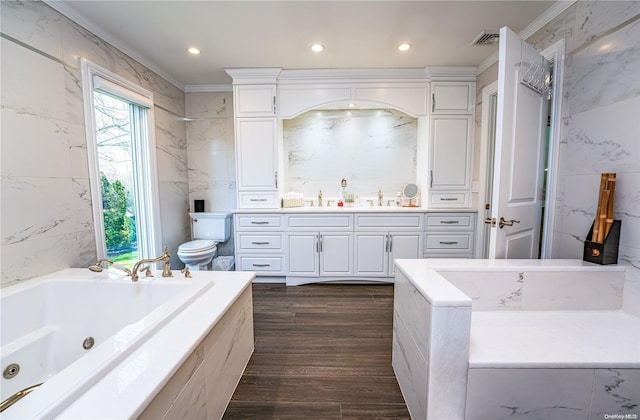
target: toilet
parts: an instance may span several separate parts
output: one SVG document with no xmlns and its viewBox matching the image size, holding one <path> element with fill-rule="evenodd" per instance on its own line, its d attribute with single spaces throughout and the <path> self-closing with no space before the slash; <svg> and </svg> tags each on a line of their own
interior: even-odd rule
<svg viewBox="0 0 640 420">
<path fill-rule="evenodd" d="M 211 263 L 217 252 L 217 244 L 228 240 L 231 232 L 231 225 L 232 213 L 220 212 L 199 212 L 197 213 L 189 213 L 191 220 L 191 226 L 192 240 L 179 246 L 177 254 L 181 261 L 192 271 L 205 271 L 211 269 Z"/>
</svg>

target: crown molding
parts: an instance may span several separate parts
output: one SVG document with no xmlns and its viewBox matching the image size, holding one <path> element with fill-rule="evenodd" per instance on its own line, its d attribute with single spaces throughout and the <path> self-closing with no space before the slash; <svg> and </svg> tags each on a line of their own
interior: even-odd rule
<svg viewBox="0 0 640 420">
<path fill-rule="evenodd" d="M 518 35 L 524 40 L 526 40 L 540 30 L 574 4 L 578 0 L 559 0 L 550 7 L 533 21 L 522 31 Z M 486 70 L 498 60 L 498 52 L 496 51 L 490 56 L 477 66 L 477 72 L 478 75 Z"/>
<path fill-rule="evenodd" d="M 279 75 L 283 70 L 280 68 L 237 68 L 233 69 L 225 69 L 225 71 L 233 80 L 233 85 L 244 84 L 275 84 Z"/>
<path fill-rule="evenodd" d="M 475 81 L 477 72 L 476 66 L 429 66 L 425 68 L 426 73 L 430 80 L 436 81 L 440 80 L 453 81 Z"/>
<path fill-rule="evenodd" d="M 185 93 L 204 92 L 230 92 L 233 90 L 231 84 L 217 84 L 213 85 L 185 85 L 184 89 Z"/>
<path fill-rule="evenodd" d="M 338 83 L 367 82 L 373 83 L 378 82 L 399 82 L 428 83 L 429 80 L 424 68 L 398 68 L 394 69 L 322 69 L 300 70 L 283 70 L 278 78 L 278 84 L 284 85 L 288 84 L 313 83 L 319 84 L 328 83 L 334 84 Z"/>
<path fill-rule="evenodd" d="M 74 22 L 113 46 L 157 74 L 176 87 L 184 91 L 184 85 L 167 74 L 137 51 L 132 49 L 126 44 L 112 35 L 94 22 L 88 19 L 76 10 L 70 7 L 65 3 L 58 0 L 43 0 L 44 3 Z"/>
<path fill-rule="evenodd" d="M 529 38 L 562 13 L 576 2 L 578 0 L 560 0 L 555 3 L 532 22 L 522 31 L 518 35 L 525 40 Z"/>
</svg>

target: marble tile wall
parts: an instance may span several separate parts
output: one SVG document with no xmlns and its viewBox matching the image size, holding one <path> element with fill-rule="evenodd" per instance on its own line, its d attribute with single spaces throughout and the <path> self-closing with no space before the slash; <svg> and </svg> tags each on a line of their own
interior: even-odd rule
<svg viewBox="0 0 640 420">
<path fill-rule="evenodd" d="M 404 184 L 416 181 L 417 120 L 396 110 L 353 110 L 349 111 L 316 111 L 308 112 L 290 120 L 283 120 L 284 176 L 284 191 L 302 192 L 306 198 L 316 198 L 321 189 L 326 200 L 335 198 L 340 188 L 340 180 L 346 177 L 349 190 L 363 198 L 377 197 L 378 190 L 382 190 L 385 199 L 394 199 Z"/>
<path fill-rule="evenodd" d="M 598 198 L 599 180 L 601 172 L 616 172 L 615 217 L 623 221 L 618 263 L 627 267 L 623 304 L 624 310 L 640 316 L 640 144 L 638 136 L 640 132 L 640 45 L 640 1 L 579 1 L 526 40 L 541 51 L 564 37 L 566 44 L 565 75 L 563 82 L 563 98 L 558 186 L 552 258 L 582 258 L 583 242 L 594 219 Z M 490 68 L 485 73 L 490 76 L 494 71 Z"/>
<path fill-rule="evenodd" d="M 468 384 L 469 391 L 467 401 L 465 418 L 471 420 L 507 418 L 514 419 L 585 419 L 594 420 L 606 418 L 636 418 L 640 379 L 640 370 L 636 369 L 469 369 Z"/>
<path fill-rule="evenodd" d="M 237 208 L 237 198 L 233 107 L 233 96 L 232 91 L 226 92 L 195 92 L 186 94 L 186 115 L 188 119 L 186 126 L 187 133 L 189 196 L 189 203 L 187 207 L 191 212 L 194 208 L 194 200 L 199 199 L 205 200 L 205 211 L 229 211 Z M 218 255 L 234 255 L 233 236 L 225 243 L 218 246 Z"/>
<path fill-rule="evenodd" d="M 41 2 L 1 1 L 0 9 L 3 37 L 0 42 L 2 53 L 1 84 L 2 154 L 1 181 L 2 185 L 0 254 L 3 284 L 44 274 L 64 268 L 85 266 L 94 261 L 96 255 L 88 171 L 79 57 L 84 57 L 154 92 L 157 149 L 163 242 L 167 244 L 173 256 L 180 242 L 188 236 L 189 225 L 185 216 L 187 206 L 186 131 L 184 121 L 184 93 L 178 88 Z M 180 266 L 178 258 L 173 258 L 172 265 Z"/>
</svg>

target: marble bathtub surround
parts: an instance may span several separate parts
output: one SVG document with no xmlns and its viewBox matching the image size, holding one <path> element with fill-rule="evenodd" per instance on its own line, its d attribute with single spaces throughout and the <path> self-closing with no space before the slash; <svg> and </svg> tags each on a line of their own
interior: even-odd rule
<svg viewBox="0 0 640 420">
<path fill-rule="evenodd" d="M 412 418 L 487 419 L 491 418 L 598 419 L 605 413 L 638 414 L 640 399 L 640 318 L 623 310 L 622 291 L 625 285 L 625 268 L 618 266 L 600 266 L 578 260 L 396 260 L 394 318 L 393 366 Z M 447 393 L 440 394 L 442 384 L 446 384 Z M 446 406 L 447 416 L 438 414 Z"/>
<path fill-rule="evenodd" d="M 395 200 L 396 195 L 407 182 L 416 182 L 417 119 L 395 110 L 375 110 L 333 110 L 311 111 L 289 120 L 283 120 L 284 178 L 284 191 L 302 192 L 306 198 L 317 200 L 318 193 L 322 189 L 324 200 L 335 200 L 341 187 L 341 179 L 346 178 L 349 193 L 357 194 L 361 199 L 361 204 L 366 205 L 366 199 L 373 199 L 376 206 L 378 201 L 378 190 L 382 191 L 385 205 L 387 200 Z"/>
</svg>

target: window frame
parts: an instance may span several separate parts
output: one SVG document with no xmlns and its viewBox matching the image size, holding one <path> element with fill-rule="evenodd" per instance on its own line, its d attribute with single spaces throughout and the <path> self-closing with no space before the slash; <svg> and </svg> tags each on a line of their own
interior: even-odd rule
<svg viewBox="0 0 640 420">
<path fill-rule="evenodd" d="M 140 259 L 154 258 L 160 254 L 162 247 L 156 149 L 153 93 L 122 77 L 84 58 L 80 58 L 81 64 L 85 129 L 87 144 L 87 154 L 97 258 L 106 258 L 107 254 L 103 215 L 95 116 L 94 90 L 99 89 L 125 101 L 146 109 L 145 115 L 132 118 L 132 125 L 139 125 L 141 138 L 132 138 L 132 141 L 146 143 L 146 147 L 140 147 L 138 161 L 133 164 L 139 169 L 134 172 L 134 177 L 137 177 L 136 200 L 138 247 Z"/>
</svg>

